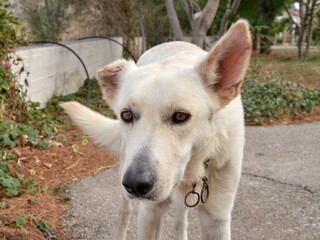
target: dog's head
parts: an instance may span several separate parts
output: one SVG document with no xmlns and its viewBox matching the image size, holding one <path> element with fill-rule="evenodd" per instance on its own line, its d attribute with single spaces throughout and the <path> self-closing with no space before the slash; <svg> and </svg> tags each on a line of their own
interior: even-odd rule
<svg viewBox="0 0 320 240">
<path fill-rule="evenodd" d="M 197 49 L 198 54 L 192 55 L 185 55 L 185 61 L 175 61 L 172 57 L 165 61 L 155 62 L 141 66 L 137 66 L 132 62 L 124 60 L 117 61 L 98 71 L 98 78 L 104 97 L 113 109 L 121 123 L 122 135 L 122 149 L 121 153 L 122 169 L 122 184 L 129 198 L 135 197 L 157 201 L 164 200 L 169 196 L 173 189 L 183 177 L 186 167 L 192 156 L 194 151 L 204 145 L 212 135 L 212 121 L 214 114 L 239 95 L 241 85 L 248 65 L 251 52 L 251 42 L 248 24 L 242 20 L 235 24 L 231 28 L 209 53 Z M 195 57 L 200 59 L 194 62 Z"/>
</svg>

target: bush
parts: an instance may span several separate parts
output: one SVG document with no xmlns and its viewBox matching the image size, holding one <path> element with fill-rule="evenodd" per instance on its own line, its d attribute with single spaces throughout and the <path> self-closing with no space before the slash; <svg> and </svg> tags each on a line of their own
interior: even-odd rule
<svg viewBox="0 0 320 240">
<path fill-rule="evenodd" d="M 295 83 L 273 78 L 259 84 L 257 81 L 246 79 L 243 88 L 242 96 L 244 107 L 246 124 L 251 125 L 260 125 L 266 123 L 270 123 L 274 121 L 289 118 L 293 119 L 302 117 L 312 112 L 316 108 L 320 107 L 320 89 L 314 89 L 306 88 L 301 85 Z"/>
<path fill-rule="evenodd" d="M 61 33 L 66 29 L 69 20 L 68 13 L 68 8 L 70 4 L 70 1 L 62 0 L 48 0 L 44 1 L 30 0 L 21 0 L 19 1 L 22 14 L 27 24 L 27 28 L 31 30 L 30 36 L 33 41 L 41 41 L 45 40 L 58 41 Z"/>
<path fill-rule="evenodd" d="M 57 106 L 54 108 L 39 109 L 39 104 L 25 101 L 26 94 L 17 80 L 17 75 L 23 71 L 23 67 L 16 76 L 11 70 L 11 66 L 21 61 L 14 53 L 16 47 L 24 42 L 17 32 L 20 26 L 20 21 L 7 9 L 11 6 L 7 0 L 0 0 L 0 94 L 0 197 L 5 196 L 9 197 L 18 196 L 22 178 L 20 174 L 11 172 L 11 167 L 15 166 L 15 162 L 16 158 L 13 152 L 11 151 L 13 147 L 22 146 L 26 144 L 42 149 L 47 147 L 50 136 L 53 132 L 58 130 L 59 125 L 63 125 L 66 120 L 61 117 L 57 112 Z"/>
</svg>

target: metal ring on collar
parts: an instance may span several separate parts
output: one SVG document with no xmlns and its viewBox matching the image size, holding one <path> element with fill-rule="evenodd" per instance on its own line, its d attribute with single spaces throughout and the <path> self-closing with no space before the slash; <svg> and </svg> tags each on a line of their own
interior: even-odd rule
<svg viewBox="0 0 320 240">
<path fill-rule="evenodd" d="M 186 206 L 191 208 L 197 206 L 200 200 L 200 196 L 199 193 L 195 192 L 194 189 L 188 193 L 185 197 L 185 204 Z M 195 203 L 193 204 L 189 204 L 188 201 L 188 197 L 193 196 L 191 195 L 196 195 L 197 199 Z"/>
</svg>

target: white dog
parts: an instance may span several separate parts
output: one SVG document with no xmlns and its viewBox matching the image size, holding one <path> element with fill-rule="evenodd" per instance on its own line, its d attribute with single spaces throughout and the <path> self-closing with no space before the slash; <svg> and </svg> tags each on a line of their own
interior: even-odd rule
<svg viewBox="0 0 320 240">
<path fill-rule="evenodd" d="M 104 97 L 117 116 L 119 120 L 109 119 L 75 102 L 64 103 L 62 106 L 72 119 L 79 126 L 91 137 L 120 159 L 120 174 L 124 195 L 119 222 L 114 238 L 118 240 L 125 239 L 131 211 L 130 199 L 140 198 L 138 225 L 139 239 L 148 240 L 161 239 L 162 216 L 170 200 L 177 205 L 176 239 L 187 240 L 187 209 L 195 206 L 199 213 L 203 239 L 212 240 L 224 240 L 231 239 L 230 232 L 231 213 L 241 173 L 244 142 L 244 130 L 243 111 L 240 94 L 240 89 L 249 63 L 251 52 L 251 39 L 247 21 L 239 20 L 229 30 L 209 52 L 204 51 L 196 46 L 183 42 L 164 43 L 145 52 L 136 64 L 132 61 L 120 60 L 110 64 L 98 71 L 98 78 Z"/>
</svg>

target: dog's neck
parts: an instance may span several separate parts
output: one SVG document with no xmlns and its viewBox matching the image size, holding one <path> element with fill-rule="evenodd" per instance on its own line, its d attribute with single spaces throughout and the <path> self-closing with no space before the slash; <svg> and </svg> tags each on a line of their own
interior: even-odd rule
<svg viewBox="0 0 320 240">
<path fill-rule="evenodd" d="M 200 202 L 204 204 L 207 200 L 209 197 L 209 189 L 208 180 L 207 176 L 202 176 L 201 179 L 202 183 L 198 185 L 202 186 L 201 187 L 201 191 L 199 192 L 197 191 L 200 191 L 196 189 L 199 182 L 200 181 L 192 181 L 190 188 L 191 190 L 186 193 L 184 200 L 184 202 L 186 206 L 191 208 L 197 206 Z M 205 173 L 207 168 L 208 168 L 209 164 L 212 159 L 209 157 L 203 161 L 203 165 L 204 171 Z"/>
</svg>

